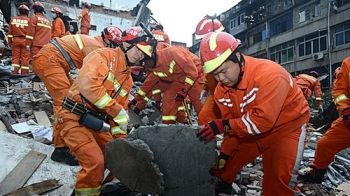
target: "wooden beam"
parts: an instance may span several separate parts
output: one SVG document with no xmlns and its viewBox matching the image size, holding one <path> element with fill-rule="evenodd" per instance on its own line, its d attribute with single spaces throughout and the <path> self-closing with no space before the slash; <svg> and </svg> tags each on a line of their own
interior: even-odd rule
<svg viewBox="0 0 350 196">
<path fill-rule="evenodd" d="M 55 179 L 51 179 L 44 181 L 37 183 L 36 183 L 29 185 L 7 194 L 4 196 L 15 196 L 32 195 L 37 195 L 42 194 L 47 192 L 58 188 L 62 186 L 64 184 L 59 183 L 59 181 Z"/>
<path fill-rule="evenodd" d="M 2 195 L 7 194 L 16 190 L 22 187 L 36 170 L 42 162 L 46 157 L 47 155 L 42 153 L 31 150 L 15 167 L 5 178 L 0 184 L 0 195 Z"/>
</svg>

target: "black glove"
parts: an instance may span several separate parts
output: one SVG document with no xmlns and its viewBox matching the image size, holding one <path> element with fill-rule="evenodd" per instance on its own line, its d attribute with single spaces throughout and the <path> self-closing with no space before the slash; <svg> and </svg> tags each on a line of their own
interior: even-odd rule
<svg viewBox="0 0 350 196">
<path fill-rule="evenodd" d="M 138 107 L 136 107 L 132 110 L 135 114 L 139 115 L 141 111 Z"/>
</svg>

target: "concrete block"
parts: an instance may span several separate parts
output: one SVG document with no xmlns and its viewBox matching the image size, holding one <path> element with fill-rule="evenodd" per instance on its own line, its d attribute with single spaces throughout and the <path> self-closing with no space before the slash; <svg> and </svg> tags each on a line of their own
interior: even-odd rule
<svg viewBox="0 0 350 196">
<path fill-rule="evenodd" d="M 214 178 L 210 176 L 209 171 L 212 166 L 216 164 L 217 158 L 217 154 L 215 151 L 215 141 L 211 141 L 205 144 L 204 142 L 200 142 L 196 135 L 200 127 L 192 127 L 184 125 L 167 125 L 161 124 L 156 126 L 142 126 L 129 134 L 128 138 L 135 140 L 139 139 L 145 142 L 153 153 L 154 161 L 159 167 L 161 173 L 163 173 L 164 183 L 164 193 L 161 195 L 168 196 L 189 195 L 193 196 L 214 195 Z M 115 162 L 113 167 L 118 167 L 128 163 L 125 162 Z M 131 152 L 119 150 L 117 145 L 115 147 L 114 152 L 119 151 L 122 153 L 130 154 Z M 125 183 L 121 180 L 123 184 Z"/>
</svg>

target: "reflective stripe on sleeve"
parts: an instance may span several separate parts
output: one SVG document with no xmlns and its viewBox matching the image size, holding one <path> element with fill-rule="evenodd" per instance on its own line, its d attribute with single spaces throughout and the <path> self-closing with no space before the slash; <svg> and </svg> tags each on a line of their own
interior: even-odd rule
<svg viewBox="0 0 350 196">
<path fill-rule="evenodd" d="M 106 92 L 105 95 L 102 96 L 98 101 L 94 103 L 95 106 L 100 109 L 104 108 L 112 99 Z"/>
</svg>

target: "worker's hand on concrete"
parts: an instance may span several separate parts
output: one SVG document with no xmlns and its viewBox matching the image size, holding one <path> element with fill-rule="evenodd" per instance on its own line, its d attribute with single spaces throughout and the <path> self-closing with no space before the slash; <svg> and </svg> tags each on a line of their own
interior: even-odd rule
<svg viewBox="0 0 350 196">
<path fill-rule="evenodd" d="M 181 102 L 186 98 L 187 94 L 188 93 L 184 91 L 187 91 L 183 89 L 182 90 L 178 92 L 175 98 L 176 101 Z"/>
<path fill-rule="evenodd" d="M 203 104 L 209 95 L 209 91 L 205 90 L 202 90 L 201 94 L 200 95 L 200 100 L 202 104 Z"/>
<path fill-rule="evenodd" d="M 323 111 L 323 107 L 321 103 L 318 107 L 318 114 L 319 114 L 323 113 L 324 109 Z"/>
<path fill-rule="evenodd" d="M 350 130 L 350 108 L 348 108 L 342 111 L 343 121 L 344 125 Z"/>
<path fill-rule="evenodd" d="M 140 115 L 141 110 L 137 107 L 135 106 L 133 110 L 132 110 L 135 114 Z"/>
<path fill-rule="evenodd" d="M 129 99 L 128 106 L 129 107 L 133 105 L 136 105 L 137 101 L 134 99 L 130 100 Z"/>
<path fill-rule="evenodd" d="M 26 49 L 29 53 L 31 51 L 31 47 L 28 45 L 26 45 Z"/>
<path fill-rule="evenodd" d="M 219 160 L 218 159 L 218 164 L 210 169 L 209 173 L 213 176 L 220 177 L 222 174 L 224 170 L 227 159 L 228 161 L 229 156 L 221 152 L 218 158 Z"/>
<path fill-rule="evenodd" d="M 114 122 L 118 123 L 118 124 L 120 127 L 120 129 L 126 132 L 127 132 L 127 125 L 129 120 L 129 116 L 123 108 L 122 108 L 118 114 L 113 120 L 114 120 Z"/>
<path fill-rule="evenodd" d="M 205 140 L 208 141 L 215 137 L 215 135 L 221 134 L 230 130 L 229 120 L 216 119 L 208 123 L 200 130 L 199 131 L 197 135 L 201 140 Z"/>
</svg>

